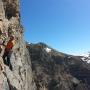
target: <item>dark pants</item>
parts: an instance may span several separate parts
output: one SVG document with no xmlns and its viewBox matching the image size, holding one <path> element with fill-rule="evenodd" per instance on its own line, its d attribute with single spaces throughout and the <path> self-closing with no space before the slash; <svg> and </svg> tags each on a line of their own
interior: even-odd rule
<svg viewBox="0 0 90 90">
<path fill-rule="evenodd" d="M 12 66 L 10 60 L 10 52 L 4 52 L 3 58 L 4 62 L 4 64 L 8 65 L 12 71 Z"/>
</svg>

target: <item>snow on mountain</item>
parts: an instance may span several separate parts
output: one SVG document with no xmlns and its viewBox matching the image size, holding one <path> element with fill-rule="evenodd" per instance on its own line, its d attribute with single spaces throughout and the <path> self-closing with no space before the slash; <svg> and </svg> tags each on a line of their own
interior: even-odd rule
<svg viewBox="0 0 90 90">
<path fill-rule="evenodd" d="M 51 49 L 47 47 L 46 46 L 45 50 L 47 53 L 51 52 Z"/>
<path fill-rule="evenodd" d="M 84 54 L 82 58 L 81 59 L 86 62 L 89 63 L 90 63 L 90 57 L 89 52 L 88 54 Z"/>
</svg>

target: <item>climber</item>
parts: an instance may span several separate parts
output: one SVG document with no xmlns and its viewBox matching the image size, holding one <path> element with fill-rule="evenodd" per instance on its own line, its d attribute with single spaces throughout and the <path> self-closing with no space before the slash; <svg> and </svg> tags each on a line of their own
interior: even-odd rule
<svg viewBox="0 0 90 90">
<path fill-rule="evenodd" d="M 5 48 L 3 56 L 4 63 L 9 66 L 12 71 L 12 68 L 10 60 L 11 51 L 13 47 L 14 43 L 13 45 L 14 38 L 15 37 L 11 36 L 9 41 L 8 42 L 6 46 L 5 44 Z M 6 58 L 7 58 L 7 59 L 6 60 Z"/>
</svg>

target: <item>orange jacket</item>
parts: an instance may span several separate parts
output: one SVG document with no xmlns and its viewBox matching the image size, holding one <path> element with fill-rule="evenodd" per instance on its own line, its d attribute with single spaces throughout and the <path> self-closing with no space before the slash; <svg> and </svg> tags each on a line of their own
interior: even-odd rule
<svg viewBox="0 0 90 90">
<path fill-rule="evenodd" d="M 9 52 L 13 47 L 13 43 L 10 39 L 5 48 L 6 53 L 7 52 Z"/>
</svg>

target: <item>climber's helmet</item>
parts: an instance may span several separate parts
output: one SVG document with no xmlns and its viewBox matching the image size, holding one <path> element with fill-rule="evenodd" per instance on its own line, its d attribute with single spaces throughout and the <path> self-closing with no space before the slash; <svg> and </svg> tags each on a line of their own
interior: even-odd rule
<svg viewBox="0 0 90 90">
<path fill-rule="evenodd" d="M 10 39 L 11 41 L 14 40 L 14 36 L 11 36 Z"/>
</svg>

